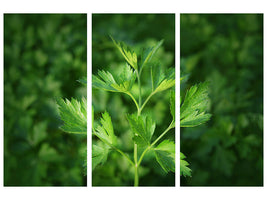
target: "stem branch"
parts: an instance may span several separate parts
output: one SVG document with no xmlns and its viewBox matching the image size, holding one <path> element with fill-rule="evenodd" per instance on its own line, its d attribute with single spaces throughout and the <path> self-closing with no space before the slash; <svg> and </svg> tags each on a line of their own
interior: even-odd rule
<svg viewBox="0 0 267 200">
<path fill-rule="evenodd" d="M 113 148 L 123 156 L 130 162 L 130 165 L 131 163 L 134 167 L 134 162 L 123 152 L 119 149 L 111 145 L 112 149 Z"/>
<path fill-rule="evenodd" d="M 126 158 L 131 165 L 135 166 L 134 162 L 123 152 L 122 151 L 111 144 L 107 142 L 106 141 L 101 139 L 101 138 L 98 137 L 99 139 L 112 148 L 118 152 L 124 157 Z M 94 130 L 93 131 L 94 133 Z"/>
<path fill-rule="evenodd" d="M 137 165 L 139 166 L 140 165 L 143 158 L 147 151 L 151 149 L 165 134 L 171 129 L 175 127 L 173 125 L 174 121 L 172 121 L 168 127 L 155 141 L 143 151 L 142 155 L 141 155 Z"/>
<path fill-rule="evenodd" d="M 140 75 L 141 74 L 137 73 L 138 86 L 139 90 L 139 107 L 140 107 L 142 102 L 141 91 L 141 86 Z"/>
<path fill-rule="evenodd" d="M 151 97 L 156 93 L 152 92 L 147 98 L 139 110 L 141 114 L 141 112 L 142 110 Z"/>
<path fill-rule="evenodd" d="M 139 184 L 138 168 L 139 164 L 138 166 L 138 150 L 137 145 L 134 141 L 134 157 L 135 169 L 135 173 L 134 186 L 138 186 Z M 137 72 L 138 87 L 139 89 L 139 104 L 137 110 L 137 115 L 139 116 L 141 113 L 140 107 L 142 102 L 141 93 L 141 89 L 140 74 L 142 73 L 138 73 L 138 70 Z"/>
<path fill-rule="evenodd" d="M 131 97 L 135 104 L 138 112 L 139 113 L 140 108 L 137 102 L 130 92 L 125 92 L 125 94 L 129 95 Z"/>
</svg>

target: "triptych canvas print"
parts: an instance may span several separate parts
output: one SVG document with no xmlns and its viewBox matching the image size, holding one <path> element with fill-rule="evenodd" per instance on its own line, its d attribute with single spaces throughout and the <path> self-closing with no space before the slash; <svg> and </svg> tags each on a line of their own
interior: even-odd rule
<svg viewBox="0 0 267 200">
<path fill-rule="evenodd" d="M 159 187 L 202 186 L 263 186 L 263 14 L 178 14 L 148 14 L 96 14 L 90 14 L 91 27 L 88 27 L 88 14 L 4 14 L 4 177 L 4 186 L 85 186 L 89 187 L 110 186 L 155 186 Z M 91 177 L 91 183 L 87 184 L 87 176 Z"/>
</svg>

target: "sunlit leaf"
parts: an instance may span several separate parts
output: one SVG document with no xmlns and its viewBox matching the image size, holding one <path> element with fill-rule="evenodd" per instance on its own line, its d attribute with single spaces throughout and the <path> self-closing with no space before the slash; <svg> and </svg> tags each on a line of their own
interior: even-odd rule
<svg viewBox="0 0 267 200">
<path fill-rule="evenodd" d="M 205 112 L 207 108 L 208 104 L 208 84 L 209 83 L 206 82 L 195 85 L 188 90 L 181 106 L 180 113 L 180 126 L 183 127 L 193 127 L 202 124 L 206 122 L 210 119 L 211 115 L 212 114 L 206 114 Z"/>
<path fill-rule="evenodd" d="M 130 115 L 128 115 L 128 120 L 131 128 L 134 134 L 133 140 L 140 146 L 149 145 L 156 126 L 155 121 L 154 123 L 151 117 L 152 116 L 138 116 L 134 114 Z"/>
<path fill-rule="evenodd" d="M 180 176 L 185 176 L 183 177 L 190 176 L 191 178 L 191 171 L 192 171 L 189 167 L 188 168 L 189 164 L 188 162 L 184 160 L 186 158 L 184 154 L 180 152 Z"/>
<path fill-rule="evenodd" d="M 102 143 L 102 145 L 100 145 L 101 143 L 97 145 L 93 144 L 92 147 L 92 170 L 94 170 L 97 165 L 101 165 L 105 163 L 107 159 L 109 151 L 109 147 L 106 145 Z"/>
<path fill-rule="evenodd" d="M 87 103 L 85 98 L 84 98 L 80 101 L 77 100 L 72 98 L 70 102 L 67 98 L 64 102 L 64 100 L 60 98 L 56 100 L 58 105 L 59 105 L 59 109 L 61 118 L 64 122 L 64 125 L 60 127 L 63 131 L 70 133 L 83 134 L 87 134 Z"/>
<path fill-rule="evenodd" d="M 165 172 L 169 172 L 170 171 L 175 172 L 175 145 L 173 141 L 167 140 L 165 140 L 159 144 L 155 149 L 154 147 L 154 153 L 155 151 L 156 158 L 158 162 L 161 166 Z"/>
<path fill-rule="evenodd" d="M 116 145 L 117 141 L 117 139 L 114 133 L 113 127 L 112 123 L 111 118 L 107 112 L 106 112 L 102 114 L 101 123 L 101 125 L 98 125 L 95 130 L 95 135 L 104 142 L 111 144 Z"/>
<path fill-rule="evenodd" d="M 131 89 L 134 83 L 136 78 L 136 74 L 131 68 L 128 64 L 126 64 L 122 72 L 117 78 L 117 80 L 115 80 L 115 79 L 111 73 L 103 71 L 99 71 L 98 73 L 99 77 L 93 75 L 92 82 L 92 86 L 95 88 L 113 92 L 129 92 Z"/>
<path fill-rule="evenodd" d="M 156 67 L 152 67 L 151 70 L 151 71 L 152 89 L 154 93 L 160 92 L 168 89 L 174 86 L 175 84 L 175 75 L 174 68 L 170 68 L 166 73 L 164 73 Z M 158 74 L 161 73 L 161 75 Z"/>
<path fill-rule="evenodd" d="M 138 70 L 137 55 L 132 49 L 123 42 L 119 42 L 115 41 L 111 36 L 111 38 L 113 41 L 115 45 L 123 56 L 128 63 L 136 70 Z"/>
</svg>

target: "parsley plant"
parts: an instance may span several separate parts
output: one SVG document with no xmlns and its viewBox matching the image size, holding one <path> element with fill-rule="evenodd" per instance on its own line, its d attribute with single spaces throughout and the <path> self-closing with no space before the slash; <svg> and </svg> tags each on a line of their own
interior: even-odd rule
<svg viewBox="0 0 267 200">
<path fill-rule="evenodd" d="M 97 137 L 100 140 L 92 146 L 92 166 L 93 170 L 99 165 L 105 163 L 108 157 L 109 152 L 113 150 L 117 152 L 127 160 L 134 169 L 134 186 L 139 186 L 139 169 L 142 163 L 143 158 L 147 155 L 149 151 L 152 151 L 157 161 L 165 172 L 175 172 L 175 142 L 167 139 L 163 140 L 162 139 L 170 129 L 175 128 L 175 97 L 174 90 L 171 91 L 170 106 L 170 112 L 173 117 L 172 121 L 167 125 L 165 130 L 156 139 L 152 141 L 152 137 L 156 128 L 156 123 L 150 114 L 143 114 L 142 111 L 152 97 L 155 94 L 171 88 L 175 86 L 175 77 L 174 68 L 171 68 L 165 73 L 160 69 L 158 65 L 153 65 L 150 61 L 155 54 L 159 47 L 163 44 L 163 40 L 159 41 L 156 45 L 150 48 L 145 48 L 138 52 L 124 43 L 116 41 L 111 37 L 114 44 L 126 61 L 125 66 L 119 76 L 116 76 L 106 71 L 98 71 L 98 76 L 93 75 L 92 80 L 92 86 L 97 89 L 124 94 L 129 96 L 136 108 L 136 112 L 127 114 L 128 123 L 132 133 L 133 147 L 133 153 L 128 153 L 121 150 L 118 144 L 118 139 L 114 130 L 111 117 L 108 112 L 104 112 L 100 120 L 100 124 L 96 124 L 93 127 L 93 135 Z M 141 92 L 142 88 L 141 80 L 142 70 L 150 67 L 151 92 L 145 99 Z M 137 82 L 138 86 L 138 96 L 136 99 L 132 92 L 132 87 Z"/>
</svg>

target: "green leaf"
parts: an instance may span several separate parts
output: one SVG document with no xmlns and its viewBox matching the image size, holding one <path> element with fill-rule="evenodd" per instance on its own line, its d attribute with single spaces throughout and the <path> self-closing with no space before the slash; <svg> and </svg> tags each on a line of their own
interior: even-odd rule
<svg viewBox="0 0 267 200">
<path fill-rule="evenodd" d="M 110 85 L 115 84 L 116 84 L 116 82 L 113 77 L 109 72 L 102 71 L 98 71 L 98 74 L 100 78 L 96 77 L 98 76 L 93 75 L 92 80 L 92 87 L 99 89 L 101 89 L 113 92 L 118 92 L 118 91 Z"/>
<path fill-rule="evenodd" d="M 163 80 L 161 84 L 156 88 L 155 93 L 158 92 L 160 92 L 168 89 L 174 86 L 175 84 L 175 80 L 173 79 L 167 80 L 169 79 L 164 79 L 166 80 Z"/>
<path fill-rule="evenodd" d="M 188 90 L 185 97 L 180 110 L 180 126 L 183 127 L 193 127 L 202 124 L 206 122 L 210 119 L 211 115 L 212 114 L 206 114 L 205 111 L 207 109 L 208 103 L 208 84 L 209 83 L 206 82 L 195 85 Z"/>
<path fill-rule="evenodd" d="M 155 122 L 153 122 L 151 116 L 138 116 L 134 114 L 127 116 L 131 128 L 134 134 L 133 140 L 138 144 L 136 145 L 143 146 L 150 145 L 150 142 L 156 126 Z"/>
<path fill-rule="evenodd" d="M 152 91 L 155 93 L 163 91 L 168 89 L 174 86 L 175 84 L 175 75 L 174 68 L 170 68 L 165 75 L 159 67 L 153 66 L 151 69 L 151 75 L 152 87 Z"/>
<path fill-rule="evenodd" d="M 165 77 L 165 75 L 161 67 L 159 66 L 161 65 L 152 65 L 151 68 L 151 79 L 152 91 L 154 91 L 164 79 Z"/>
<path fill-rule="evenodd" d="M 155 46 L 148 48 L 143 49 L 142 53 L 141 54 L 141 58 L 140 67 L 141 65 L 140 69 L 142 70 L 142 69 L 151 59 L 155 53 L 163 43 L 164 40 L 162 40 L 158 42 Z"/>
<path fill-rule="evenodd" d="M 165 140 L 159 144 L 155 149 L 154 147 L 154 151 L 155 153 L 156 159 L 161 166 L 165 172 L 169 172 L 170 171 L 175 172 L 175 145 L 173 141 L 167 140 Z"/>
<path fill-rule="evenodd" d="M 122 73 L 118 76 L 117 81 L 115 79 L 111 73 L 103 71 L 99 71 L 98 74 L 100 78 L 96 77 L 98 76 L 93 75 L 92 84 L 93 87 L 95 88 L 113 92 L 124 92 L 122 93 L 128 92 L 130 91 L 134 83 L 136 78 L 136 74 L 127 63 L 126 65 L 123 69 Z"/>
<path fill-rule="evenodd" d="M 64 102 L 64 100 L 60 98 L 56 100 L 58 105 L 59 105 L 59 109 L 61 118 L 64 122 L 64 125 L 60 127 L 63 131 L 70 133 L 81 134 L 87 134 L 87 103 L 85 98 L 82 99 L 82 101 L 76 101 L 78 100 L 72 98 L 70 102 L 67 98 Z"/>
<path fill-rule="evenodd" d="M 187 75 L 182 75 L 180 78 L 180 84 L 187 81 L 189 77 L 189 74 L 185 74 Z"/>
<path fill-rule="evenodd" d="M 94 107 L 92 105 L 92 112 L 91 110 L 92 114 L 91 112 L 92 116 L 92 131 L 94 131 Z"/>
<path fill-rule="evenodd" d="M 104 143 L 100 143 L 97 145 L 93 144 L 92 147 L 92 170 L 94 170 L 97 165 L 101 164 L 101 165 L 105 163 L 107 159 L 109 151 L 109 149 L 108 145 L 102 144 Z"/>
<path fill-rule="evenodd" d="M 189 167 L 188 168 L 189 164 L 188 162 L 184 160 L 186 158 L 184 154 L 180 152 L 180 176 L 182 176 L 183 174 L 184 177 L 189 176 L 191 177 L 191 171 L 192 171 Z"/>
<path fill-rule="evenodd" d="M 173 90 L 171 91 L 170 104 L 170 111 L 173 118 L 173 121 L 175 121 L 175 90 Z"/>
<path fill-rule="evenodd" d="M 133 49 L 128 46 L 123 42 L 117 41 L 115 40 L 110 36 L 115 45 L 128 63 L 136 70 L 138 71 L 138 60 L 140 60 L 139 66 L 141 71 L 144 66 L 149 62 L 155 53 L 159 48 L 162 44 L 164 40 L 159 41 L 155 46 L 147 48 L 144 48 L 141 53 L 141 55 L 137 55 L 137 54 Z"/>
<path fill-rule="evenodd" d="M 83 149 L 82 153 L 80 154 L 82 154 L 83 166 L 83 172 L 86 177 L 87 173 L 87 149 Z"/>
<path fill-rule="evenodd" d="M 128 63 L 136 70 L 138 70 L 137 58 L 137 54 L 128 46 L 123 42 L 118 42 L 116 41 L 110 36 L 115 45 L 123 56 Z"/>
<path fill-rule="evenodd" d="M 98 125 L 96 128 L 95 132 L 94 132 L 96 136 L 104 142 L 107 143 L 114 145 L 116 145 L 117 141 L 117 139 L 114 133 L 113 127 L 112 123 L 111 118 L 107 112 L 106 112 L 102 114 L 102 117 L 100 121 L 102 125 L 103 126 Z"/>
<path fill-rule="evenodd" d="M 87 77 L 84 77 L 80 79 L 77 81 L 84 85 L 87 86 Z"/>
<path fill-rule="evenodd" d="M 117 79 L 117 83 L 116 84 L 112 84 L 111 86 L 116 89 L 120 92 L 125 92 L 130 91 L 136 79 L 136 74 L 128 64 L 126 64 L 126 65 L 123 69 L 122 73 L 120 75 Z"/>
</svg>

